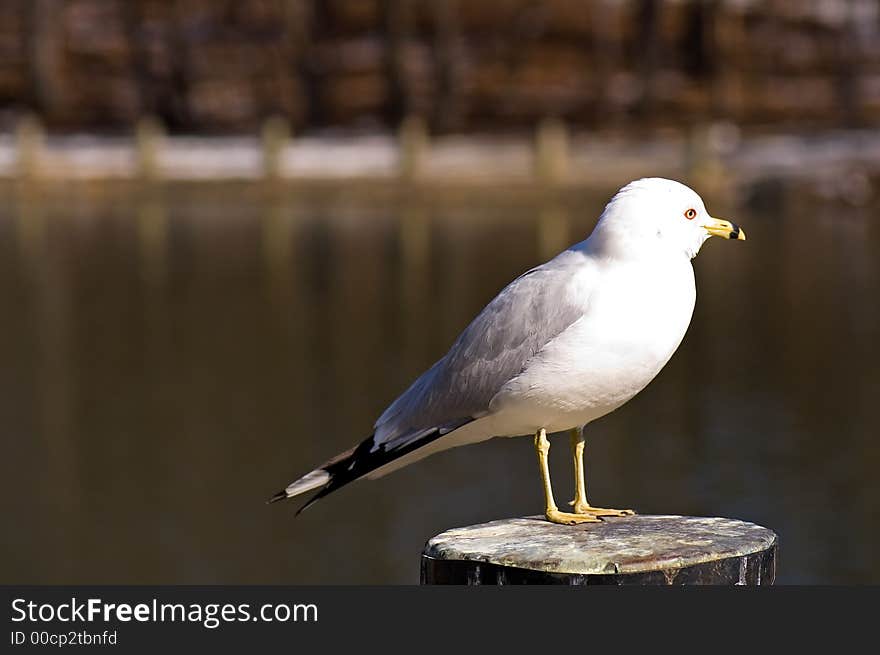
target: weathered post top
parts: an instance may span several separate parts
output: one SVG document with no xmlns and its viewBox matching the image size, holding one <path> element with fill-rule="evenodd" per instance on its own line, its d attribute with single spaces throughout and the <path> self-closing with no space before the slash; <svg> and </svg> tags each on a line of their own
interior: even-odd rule
<svg viewBox="0 0 880 655">
<path fill-rule="evenodd" d="M 507 519 L 449 530 L 429 540 L 421 555 L 421 584 L 595 584 L 676 585 L 699 584 L 736 585 L 770 585 L 775 581 L 778 538 L 773 531 L 748 522 L 724 518 L 637 515 L 606 519 L 602 522 L 568 526 L 551 523 L 538 516 Z"/>
</svg>

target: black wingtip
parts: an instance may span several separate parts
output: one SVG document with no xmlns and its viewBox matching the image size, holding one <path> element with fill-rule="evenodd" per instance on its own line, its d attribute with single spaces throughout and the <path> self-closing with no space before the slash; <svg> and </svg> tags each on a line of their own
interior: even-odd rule
<svg viewBox="0 0 880 655">
<path fill-rule="evenodd" d="M 296 511 L 295 516 L 298 517 L 301 513 L 312 505 L 317 501 L 328 493 L 334 489 L 327 487 L 326 487 L 313 496 Z"/>
<path fill-rule="evenodd" d="M 287 498 L 286 490 L 281 490 L 266 501 L 266 504 L 271 504 Z"/>
</svg>

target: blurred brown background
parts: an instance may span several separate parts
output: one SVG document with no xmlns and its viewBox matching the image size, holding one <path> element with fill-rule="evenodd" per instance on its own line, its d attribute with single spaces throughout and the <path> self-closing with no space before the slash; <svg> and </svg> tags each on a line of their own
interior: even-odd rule
<svg viewBox="0 0 880 655">
<path fill-rule="evenodd" d="M 525 128 L 549 114 L 589 127 L 683 125 L 701 117 L 724 118 L 746 125 L 789 124 L 820 126 L 875 124 L 880 120 L 880 20 L 874 0 L 752 1 L 744 0 L 483 0 L 477 3 L 443 0 L 130 0 L 8 0 L 0 5 L 0 103 L 36 110 L 50 126 L 66 130 L 127 130 L 140 115 L 156 115 L 175 132 L 223 133 L 253 131 L 267 115 L 283 114 L 296 132 L 318 128 L 390 128 L 412 112 L 425 116 L 434 132 Z"/>
<path fill-rule="evenodd" d="M 875 583 L 880 581 L 880 414 L 880 129 L 880 1 L 751 2 L 747 0 L 437 1 L 370 0 L 201 2 L 195 1 L 8 0 L 0 4 L 0 473 L 5 544 L 0 580 L 9 583 L 415 583 L 424 540 L 449 527 L 540 512 L 540 492 L 529 440 L 497 440 L 437 455 L 381 480 L 351 485 L 294 519 L 295 504 L 265 506 L 264 500 L 289 481 L 369 434 L 375 417 L 423 370 L 442 355 L 462 328 L 510 279 L 588 235 L 610 194 L 634 177 L 659 174 L 693 185 L 713 213 L 744 225 L 747 243 L 709 242 L 695 261 L 699 300 L 689 332 L 670 364 L 640 396 L 587 430 L 591 499 L 648 513 L 726 516 L 757 522 L 779 532 L 781 583 Z M 560 500 L 570 491 L 565 440 L 551 450 Z"/>
</svg>

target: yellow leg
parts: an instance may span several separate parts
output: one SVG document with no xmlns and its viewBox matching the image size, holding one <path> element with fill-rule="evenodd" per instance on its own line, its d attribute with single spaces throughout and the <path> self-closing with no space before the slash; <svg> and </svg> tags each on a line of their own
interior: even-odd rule
<svg viewBox="0 0 880 655">
<path fill-rule="evenodd" d="M 546 436 L 546 431 L 542 428 L 535 434 L 535 449 L 538 457 L 545 498 L 545 517 L 550 522 L 569 525 L 588 522 L 600 522 L 599 517 L 588 514 L 575 514 L 560 512 L 554 501 L 548 465 L 549 441 Z"/>
<path fill-rule="evenodd" d="M 575 482 L 575 499 L 570 502 L 576 514 L 598 517 L 613 516 L 624 516 L 636 514 L 632 509 L 621 510 L 592 507 L 587 499 L 585 484 L 584 449 L 583 428 L 577 428 L 570 431 L 570 442 L 574 468 Z"/>
</svg>

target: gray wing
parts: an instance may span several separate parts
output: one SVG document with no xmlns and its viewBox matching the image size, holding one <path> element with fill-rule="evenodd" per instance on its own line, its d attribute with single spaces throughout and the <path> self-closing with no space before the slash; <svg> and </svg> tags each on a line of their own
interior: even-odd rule
<svg viewBox="0 0 880 655">
<path fill-rule="evenodd" d="M 464 423 L 487 413 L 491 400 L 504 384 L 521 372 L 524 366 L 534 354 L 583 315 L 585 302 L 572 302 L 565 291 L 572 278 L 573 270 L 583 262 L 583 253 L 568 250 L 548 263 L 527 272 L 505 287 L 482 311 L 459 336 L 447 354 L 416 380 L 377 420 L 374 447 L 399 448 L 431 431 L 450 432 Z"/>
</svg>

